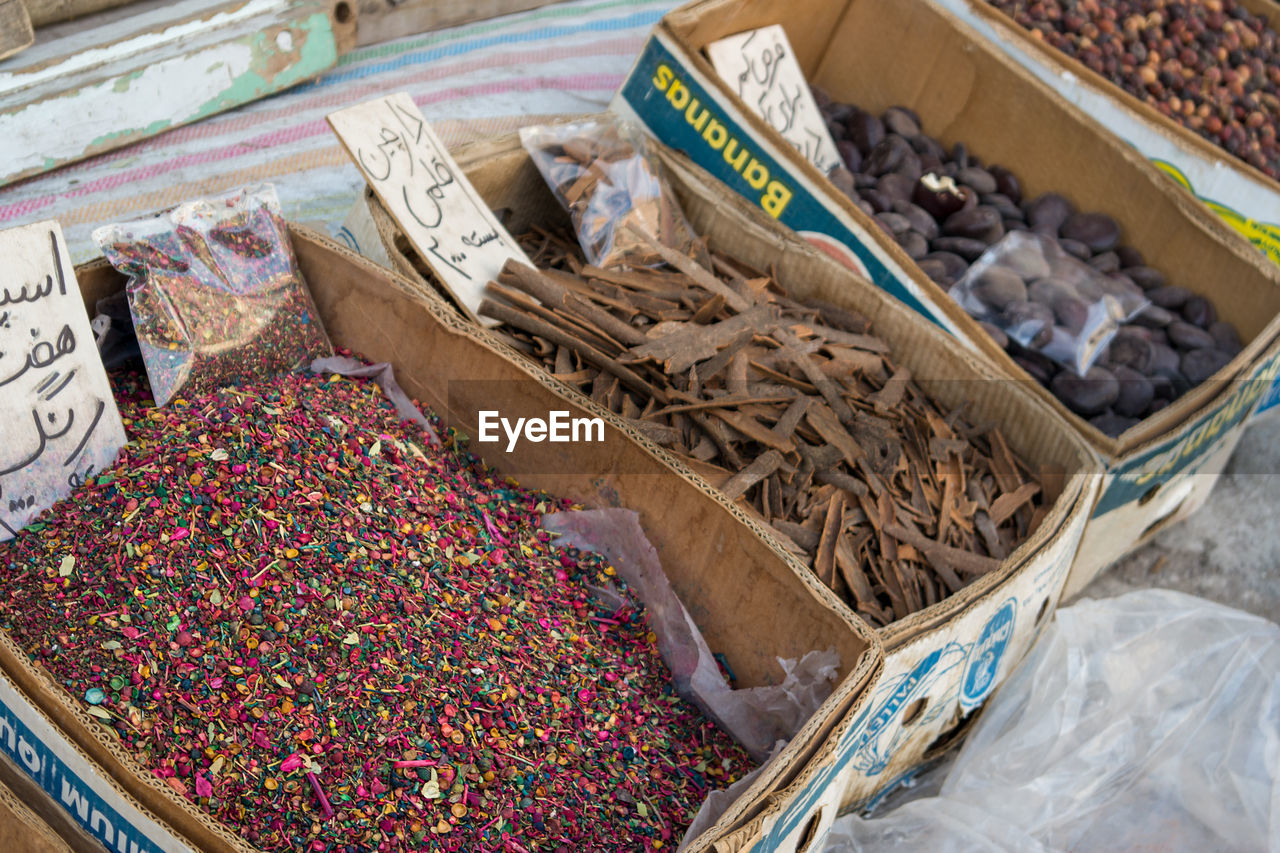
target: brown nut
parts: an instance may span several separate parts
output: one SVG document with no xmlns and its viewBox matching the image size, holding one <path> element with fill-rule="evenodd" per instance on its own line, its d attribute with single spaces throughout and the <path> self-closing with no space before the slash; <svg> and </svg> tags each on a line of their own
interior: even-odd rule
<svg viewBox="0 0 1280 853">
<path fill-rule="evenodd" d="M 963 208 L 966 203 L 966 195 L 952 178 L 933 173 L 929 173 L 922 176 L 915 186 L 912 198 L 915 203 L 937 220 L 941 221 Z"/>
<path fill-rule="evenodd" d="M 908 153 L 912 153 L 909 145 L 901 136 L 891 135 L 886 137 L 874 147 L 864 161 L 863 171 L 869 174 L 880 176 L 892 171 L 899 167 Z"/>
<path fill-rule="evenodd" d="M 1105 214 L 1093 213 L 1075 213 L 1062 224 L 1059 234 L 1065 239 L 1074 240 L 1087 245 L 1092 252 L 1097 253 L 1105 252 L 1115 247 L 1119 243 L 1120 230 L 1115 220 Z"/>
<path fill-rule="evenodd" d="M 969 262 L 959 255 L 944 251 L 935 251 L 927 255 L 925 259 L 935 260 L 940 262 L 945 266 L 947 275 L 957 279 L 962 276 L 969 266 Z"/>
<path fill-rule="evenodd" d="M 1218 320 L 1216 308 L 1208 299 L 1202 296 L 1191 296 L 1182 307 L 1182 315 L 1184 320 L 1206 330 Z"/>
<path fill-rule="evenodd" d="M 907 255 L 914 260 L 919 260 L 929 253 L 929 243 L 923 236 L 914 230 L 897 235 L 897 241 Z"/>
<path fill-rule="evenodd" d="M 901 215 L 890 211 L 877 213 L 874 218 L 884 231 L 891 236 L 896 236 L 908 232 L 911 228 L 911 224 L 907 217 Z"/>
<path fill-rule="evenodd" d="M 835 188 L 845 195 L 852 198 L 856 198 L 855 179 L 852 173 L 847 169 L 843 167 L 837 166 L 829 173 L 828 178 Z"/>
<path fill-rule="evenodd" d="M 1166 285 L 1146 291 L 1146 296 L 1153 304 L 1165 309 L 1174 310 L 1180 309 L 1193 294 L 1187 288 L 1174 285 Z"/>
<path fill-rule="evenodd" d="M 1167 327 L 1176 319 L 1176 315 L 1166 309 L 1153 305 L 1148 305 L 1132 318 L 1131 322 L 1140 325 L 1154 327 Z"/>
<path fill-rule="evenodd" d="M 1131 266 L 1124 268 L 1123 272 L 1141 288 L 1145 291 L 1165 286 L 1166 282 L 1165 276 L 1159 271 L 1147 266 Z"/>
<path fill-rule="evenodd" d="M 1227 366 L 1233 358 L 1229 355 L 1213 349 L 1195 349 L 1184 353 L 1181 359 L 1181 372 L 1193 386 L 1205 381 Z"/>
<path fill-rule="evenodd" d="M 1118 437 L 1126 431 L 1139 423 L 1138 418 L 1125 416 L 1115 412 L 1106 412 L 1090 419 L 1090 424 L 1108 436 L 1114 438 Z"/>
<path fill-rule="evenodd" d="M 897 172 L 891 172 L 880 177 L 877 182 L 876 189 L 895 201 L 909 202 L 912 197 L 915 181 Z"/>
<path fill-rule="evenodd" d="M 847 138 L 855 144 L 864 158 L 885 138 L 885 129 L 881 120 L 876 116 L 861 110 L 856 110 L 846 122 Z"/>
<path fill-rule="evenodd" d="M 958 183 L 968 186 L 980 195 L 990 194 L 997 191 L 997 181 L 987 170 L 971 166 L 959 170 L 956 177 Z"/>
<path fill-rule="evenodd" d="M 861 166 L 863 159 L 861 152 L 856 145 L 851 140 L 844 139 L 836 143 L 837 150 L 845 167 L 851 172 L 855 173 L 860 171 Z"/>
<path fill-rule="evenodd" d="M 1060 238 L 1058 242 L 1063 251 L 1079 260 L 1087 262 L 1092 257 L 1093 253 L 1091 249 L 1085 244 L 1079 241 L 1064 238 Z"/>
<path fill-rule="evenodd" d="M 927 211 L 915 204 L 907 204 L 905 210 L 899 211 L 909 219 L 913 229 L 930 241 L 940 235 L 940 230 L 936 221 Z"/>
<path fill-rule="evenodd" d="M 1034 280 L 1027 287 L 1027 298 L 1032 301 L 1051 306 L 1060 298 L 1074 298 L 1076 293 L 1075 287 L 1051 277 Z"/>
<path fill-rule="evenodd" d="M 1064 328 L 1073 336 L 1080 335 L 1088 321 L 1089 315 L 1089 308 L 1085 303 L 1078 299 L 1068 296 L 1064 296 L 1052 301 L 1052 311 L 1057 323 Z"/>
<path fill-rule="evenodd" d="M 1155 395 L 1154 389 L 1149 379 L 1141 373 L 1128 366 L 1121 365 L 1113 368 L 1112 372 L 1119 384 L 1119 393 L 1113 405 L 1114 412 L 1125 417 L 1138 418 L 1147 410 Z"/>
<path fill-rule="evenodd" d="M 1008 348 L 1009 344 L 1009 339 L 1003 330 L 993 324 L 986 322 L 978 322 L 982 328 L 995 342 L 1002 350 Z"/>
<path fill-rule="evenodd" d="M 1111 364 L 1128 366 L 1141 373 L 1149 373 L 1152 362 L 1154 345 L 1148 340 L 1132 335 L 1125 335 L 1117 334 L 1111 341 L 1107 350 L 1107 357 Z"/>
<path fill-rule="evenodd" d="M 1020 182 L 1016 175 L 1005 167 L 998 165 L 991 165 L 988 170 L 997 182 L 997 191 L 1007 197 L 1015 204 L 1019 204 L 1022 200 L 1022 192 Z"/>
<path fill-rule="evenodd" d="M 1006 333 L 1010 338 L 1030 347 L 1038 349 L 1049 343 L 1053 337 L 1054 316 L 1052 310 L 1046 306 L 1028 301 L 1022 300 L 1012 302 L 1006 305 L 1001 317 Z"/>
<path fill-rule="evenodd" d="M 949 278 L 946 266 L 942 261 L 926 256 L 916 261 L 919 268 L 927 277 L 936 282 L 941 279 L 945 278 Z"/>
<path fill-rule="evenodd" d="M 1212 349 L 1216 346 L 1213 337 L 1206 331 L 1182 320 L 1175 320 L 1169 324 L 1166 330 L 1170 341 L 1174 346 L 1184 350 Z"/>
<path fill-rule="evenodd" d="M 1221 320 L 1211 324 L 1207 330 L 1214 339 L 1218 350 L 1233 356 L 1239 352 L 1243 347 L 1241 339 L 1235 327 L 1231 323 Z"/>
<path fill-rule="evenodd" d="M 974 279 L 972 293 L 995 312 L 1003 312 L 1010 304 L 1026 302 L 1028 289 L 1022 279 L 1013 273 L 998 267 L 993 267 L 984 271 Z"/>
<path fill-rule="evenodd" d="M 1118 255 L 1110 251 L 1095 255 L 1086 261 L 1087 265 L 1101 273 L 1105 274 L 1118 272 L 1120 269 L 1120 263 Z"/>
<path fill-rule="evenodd" d="M 1002 220 L 998 211 L 989 207 L 979 206 L 968 210 L 961 210 L 953 214 L 943 222 L 942 230 L 945 235 L 982 239 L 986 233 L 994 227 L 1002 227 Z"/>
<path fill-rule="evenodd" d="M 1082 377 L 1068 370 L 1063 370 L 1053 378 L 1050 387 L 1055 396 L 1074 412 L 1085 417 L 1092 417 L 1100 414 L 1110 407 L 1119 394 L 1119 383 L 1109 371 L 1094 365 Z"/>
<path fill-rule="evenodd" d="M 889 107 L 882 115 L 881 120 L 888 131 L 908 138 L 920 135 L 921 129 L 918 121 L 908 109 L 901 107 Z"/>
<path fill-rule="evenodd" d="M 1057 235 L 1060 228 L 1074 212 L 1074 207 L 1065 197 L 1055 193 L 1047 193 L 1025 203 L 1026 220 L 1033 230 Z"/>
<path fill-rule="evenodd" d="M 1022 355 L 1016 355 L 1011 358 L 1015 363 L 1023 369 L 1036 381 L 1042 385 L 1048 385 L 1055 374 L 1041 362 L 1028 358 Z"/>
<path fill-rule="evenodd" d="M 951 236 L 944 236 L 931 241 L 930 246 L 934 253 L 943 252 L 956 254 L 970 261 L 974 261 L 984 253 L 988 247 L 983 241 L 965 237 Z"/>
</svg>

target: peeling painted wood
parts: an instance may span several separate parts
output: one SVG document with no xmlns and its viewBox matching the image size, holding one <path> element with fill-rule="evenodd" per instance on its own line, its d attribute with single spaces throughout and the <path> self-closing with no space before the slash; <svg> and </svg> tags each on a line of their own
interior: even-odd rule
<svg viewBox="0 0 1280 853">
<path fill-rule="evenodd" d="M 360 21 L 357 44 L 364 46 L 410 35 L 516 13 L 552 4 L 558 0 L 358 0 Z"/>
<path fill-rule="evenodd" d="M 31 19 L 33 27 L 42 27 L 78 18 L 109 9 L 127 5 L 136 0 L 23 0 Z"/>
<path fill-rule="evenodd" d="M 15 60 L 0 64 L 0 185 L 128 144 L 201 119 L 281 90 L 315 76 L 334 65 L 341 50 L 355 43 L 355 16 L 348 0 L 249 0 L 211 5 L 199 0 L 169 4 L 150 3 L 103 14 L 101 26 L 96 16 L 57 27 Z"/>
<path fill-rule="evenodd" d="M 0 0 L 0 60 L 30 47 L 34 40 L 33 26 L 27 10 L 21 0 Z"/>
</svg>

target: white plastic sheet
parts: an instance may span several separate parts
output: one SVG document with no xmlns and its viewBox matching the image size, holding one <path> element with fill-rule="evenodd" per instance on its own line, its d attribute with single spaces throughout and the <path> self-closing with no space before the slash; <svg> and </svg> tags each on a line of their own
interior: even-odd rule
<svg viewBox="0 0 1280 853">
<path fill-rule="evenodd" d="M 656 552 L 640 526 L 637 512 L 625 509 L 599 509 L 550 514 L 543 518 L 543 527 L 561 535 L 557 543 L 603 554 L 644 604 L 663 660 L 671 671 L 677 692 L 697 705 L 748 750 L 755 762 L 768 759 L 779 741 L 789 741 L 834 690 L 841 660 L 834 648 L 809 651 L 798 660 L 777 658 L 785 678 L 777 685 L 734 689 L 726 682 L 705 639 L 668 582 Z"/>
<path fill-rule="evenodd" d="M 1035 651 L 991 700 L 935 795 L 910 801 L 879 817 L 841 817 L 825 840 L 828 853 L 869 853 L 892 850 L 969 851 L 1280 851 L 1280 626 L 1248 614 L 1173 591 L 1142 590 L 1112 599 L 1081 602 L 1059 612 Z"/>
</svg>

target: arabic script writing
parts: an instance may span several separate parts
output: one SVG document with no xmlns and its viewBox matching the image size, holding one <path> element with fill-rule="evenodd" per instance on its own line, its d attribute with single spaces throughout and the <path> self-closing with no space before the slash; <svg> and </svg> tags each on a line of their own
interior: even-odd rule
<svg viewBox="0 0 1280 853">
<path fill-rule="evenodd" d="M 0 274 L 0 494 L 0 540 L 10 538 L 42 510 L 109 464 L 125 438 L 77 286 L 68 287 L 68 274 L 59 228 L 50 222 L 0 233 L 0 251 L 9 262 Z"/>
</svg>

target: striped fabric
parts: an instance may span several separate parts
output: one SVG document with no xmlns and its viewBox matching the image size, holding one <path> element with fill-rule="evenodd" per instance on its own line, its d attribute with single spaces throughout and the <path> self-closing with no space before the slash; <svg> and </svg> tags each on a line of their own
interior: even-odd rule
<svg viewBox="0 0 1280 853">
<path fill-rule="evenodd" d="M 328 112 L 392 92 L 408 91 L 449 146 L 509 131 L 565 113 L 602 111 L 628 72 L 649 31 L 675 0 L 575 0 L 520 14 L 361 48 L 347 55 L 325 77 L 216 117 L 0 190 L 0 229 L 54 217 L 62 224 L 76 263 L 99 255 L 89 236 L 98 225 L 134 218 L 194 197 L 221 192 L 250 182 L 270 181 L 277 186 L 287 217 L 335 233 L 364 183 L 323 120 Z"/>
</svg>

